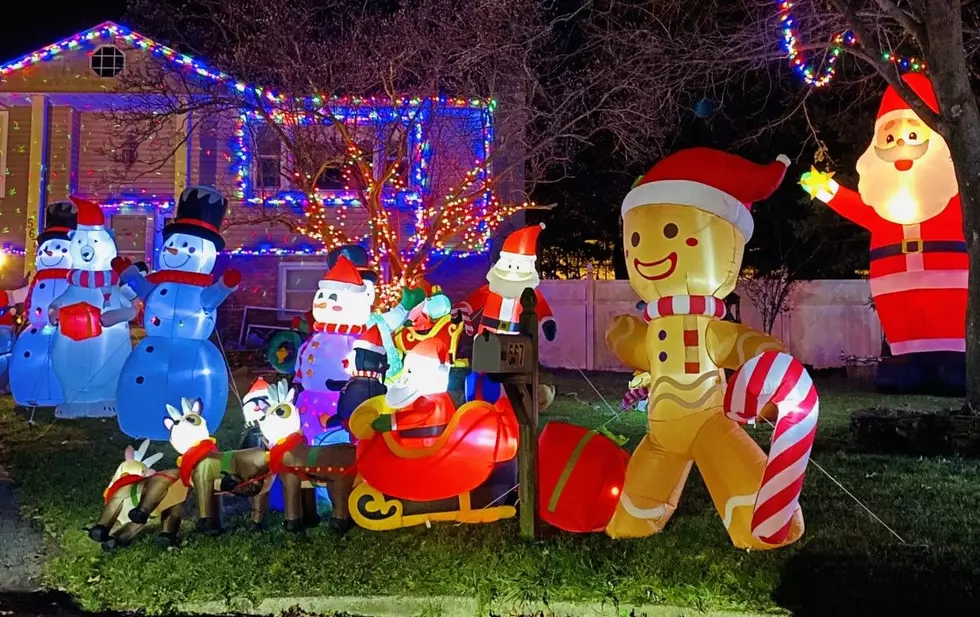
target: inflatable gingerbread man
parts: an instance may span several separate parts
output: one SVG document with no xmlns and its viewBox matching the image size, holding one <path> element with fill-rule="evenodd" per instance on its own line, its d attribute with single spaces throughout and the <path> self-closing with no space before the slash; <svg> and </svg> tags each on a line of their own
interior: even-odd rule
<svg viewBox="0 0 980 617">
<path fill-rule="evenodd" d="M 872 142 L 856 164 L 859 177 L 857 192 L 839 185 L 830 174 L 814 170 L 803 175 L 801 186 L 841 215 L 871 232 L 870 281 L 872 297 L 893 357 L 884 359 L 878 368 L 877 385 L 881 391 L 912 393 L 962 394 L 965 386 L 965 330 L 967 299 L 968 259 L 958 187 L 949 149 L 943 137 L 929 129 L 892 86 L 888 86 L 878 112 Z M 939 110 L 930 80 L 920 74 L 908 74 L 903 79 L 934 112 Z"/>
<path fill-rule="evenodd" d="M 696 464 L 733 543 L 739 548 L 770 549 L 793 543 L 803 534 L 803 520 L 798 501 L 816 427 L 818 404 L 816 390 L 802 365 L 783 351 L 778 341 L 745 325 L 724 320 L 724 299 L 735 287 L 745 248 L 754 228 L 750 205 L 771 195 L 783 179 L 788 158 L 761 166 L 730 154 L 707 148 L 693 148 L 675 153 L 655 165 L 627 196 L 622 207 L 625 254 L 631 286 L 646 304 L 642 320 L 631 314 L 615 317 L 606 333 L 608 347 L 631 369 L 649 374 L 648 432 L 630 459 L 619 502 L 606 530 L 611 537 L 642 537 L 661 531 L 675 510 L 692 465 Z M 768 458 L 740 425 L 767 413 L 772 402 L 778 411 Z M 737 370 L 729 384 L 723 369 Z"/>
</svg>

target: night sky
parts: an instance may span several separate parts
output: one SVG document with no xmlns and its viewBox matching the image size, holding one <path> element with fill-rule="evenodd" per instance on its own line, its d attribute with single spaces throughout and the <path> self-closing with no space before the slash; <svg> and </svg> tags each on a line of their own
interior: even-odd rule
<svg viewBox="0 0 980 617">
<path fill-rule="evenodd" d="M 90 3 L 64 3 L 55 10 L 46 11 L 43 18 L 30 21 L 22 21 L 18 27 L 7 27 L 0 41 L 0 65 L 94 26 L 107 20 L 120 21 L 125 11 L 126 0 L 98 0 Z"/>
</svg>

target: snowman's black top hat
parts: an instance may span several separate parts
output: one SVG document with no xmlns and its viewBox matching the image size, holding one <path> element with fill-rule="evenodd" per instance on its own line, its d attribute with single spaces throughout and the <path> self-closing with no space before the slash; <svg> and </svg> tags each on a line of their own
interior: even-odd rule
<svg viewBox="0 0 980 617">
<path fill-rule="evenodd" d="M 46 209 L 44 220 L 44 228 L 37 238 L 38 246 L 49 240 L 57 239 L 68 240 L 68 234 L 77 228 L 77 216 L 78 212 L 76 206 L 69 201 L 50 203 Z"/>
<path fill-rule="evenodd" d="M 349 244 L 340 246 L 330 251 L 327 256 L 327 270 L 331 269 L 341 255 L 346 256 L 354 265 L 363 279 L 369 280 L 373 283 L 377 283 L 378 277 L 377 273 L 370 267 L 370 257 L 368 251 L 362 246 L 355 244 Z"/>
<path fill-rule="evenodd" d="M 164 240 L 175 234 L 180 233 L 209 240 L 213 243 L 218 251 L 224 250 L 225 243 L 219 231 L 228 207 L 228 201 L 217 191 L 208 187 L 192 187 L 185 190 L 181 195 L 177 203 L 176 212 L 173 222 L 165 227 L 163 231 Z"/>
</svg>

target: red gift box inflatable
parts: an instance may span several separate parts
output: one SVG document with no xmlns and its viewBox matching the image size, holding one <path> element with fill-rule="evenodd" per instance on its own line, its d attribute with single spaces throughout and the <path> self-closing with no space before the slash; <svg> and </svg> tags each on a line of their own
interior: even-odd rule
<svg viewBox="0 0 980 617">
<path fill-rule="evenodd" d="M 59 310 L 59 325 L 61 333 L 75 341 L 80 341 L 100 336 L 102 332 L 101 319 L 101 310 L 85 302 L 81 302 L 64 307 Z"/>
<path fill-rule="evenodd" d="M 571 532 L 596 532 L 604 529 L 614 513 L 624 483 L 630 455 L 610 439 L 590 429 L 560 422 L 547 423 L 539 437 L 538 458 L 539 509 L 541 519 L 560 529 Z"/>
</svg>

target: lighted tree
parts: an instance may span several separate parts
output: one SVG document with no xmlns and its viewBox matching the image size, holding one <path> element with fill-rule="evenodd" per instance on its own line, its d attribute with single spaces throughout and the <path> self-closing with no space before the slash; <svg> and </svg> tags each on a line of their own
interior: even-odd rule
<svg viewBox="0 0 980 617">
<path fill-rule="evenodd" d="M 144 139 L 190 116 L 192 132 L 222 134 L 232 126 L 251 161 L 232 161 L 245 171 L 233 189 L 241 198 L 256 194 L 259 203 L 232 216 L 229 224 L 282 226 L 321 242 L 326 249 L 365 238 L 376 262 L 384 260 L 392 283 L 415 280 L 447 253 L 482 251 L 497 226 L 529 203 L 527 196 L 540 181 L 558 178 L 575 150 L 599 130 L 595 118 L 615 89 L 583 60 L 587 43 L 571 54 L 563 42 L 586 9 L 561 12 L 548 2 L 416 0 L 390 4 L 329 0 L 168 0 L 131 0 L 130 11 L 133 28 L 194 57 L 205 59 L 229 79 L 213 80 L 186 66 L 167 62 L 130 67 L 121 85 L 130 95 L 125 105 L 109 113 L 118 129 L 111 140 L 126 143 Z M 472 157 L 427 155 L 426 148 L 448 143 L 477 144 Z M 263 143 L 283 154 L 261 162 Z M 153 152 L 163 162 L 180 144 Z M 458 110 L 477 120 L 451 121 Z M 303 212 L 297 218 L 291 203 Z"/>
<path fill-rule="evenodd" d="M 595 34 L 617 48 L 616 57 L 628 60 L 619 67 L 629 84 L 620 94 L 633 110 L 656 108 L 667 91 L 695 103 L 702 95 L 724 100 L 726 92 L 743 88 L 747 77 L 780 71 L 788 75 L 787 58 L 800 79 L 801 96 L 792 111 L 804 113 L 816 87 L 852 86 L 832 104 L 847 112 L 855 83 L 868 82 L 881 94 L 881 79 L 890 84 L 929 127 L 944 137 L 950 149 L 959 186 L 971 270 L 980 271 L 980 126 L 980 110 L 971 85 L 978 49 L 978 15 L 973 3 L 956 0 L 886 0 L 764 3 L 709 0 L 695 12 L 685 10 L 689 3 L 676 1 L 611 0 Z M 966 335 L 967 402 L 975 408 L 980 407 L 980 277 L 970 276 Z M 927 71 L 938 99 L 939 113 L 935 113 L 900 79 L 903 71 Z M 669 77 L 660 69 L 647 78 L 641 67 L 671 65 Z"/>
</svg>

